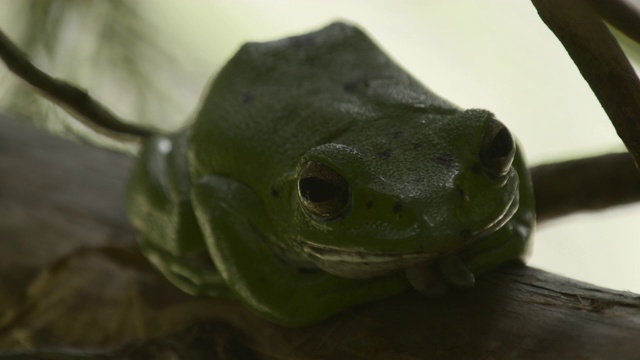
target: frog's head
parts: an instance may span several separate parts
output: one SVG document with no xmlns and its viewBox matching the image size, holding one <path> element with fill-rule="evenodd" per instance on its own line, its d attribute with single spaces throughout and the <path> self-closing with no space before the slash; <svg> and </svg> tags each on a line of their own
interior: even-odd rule
<svg viewBox="0 0 640 360">
<path fill-rule="evenodd" d="M 387 273 L 455 251 L 497 230 L 513 215 L 518 206 L 518 175 L 512 165 L 516 149 L 515 142 L 507 128 L 489 112 L 481 110 L 448 110 L 435 114 L 427 109 L 404 109 L 389 111 L 376 117 L 360 128 L 351 128 L 329 142 L 313 148 L 302 157 L 298 164 L 295 179 L 298 195 L 292 199 L 297 224 L 301 226 L 294 241 L 307 258 L 325 271 L 344 277 L 368 277 Z"/>
</svg>

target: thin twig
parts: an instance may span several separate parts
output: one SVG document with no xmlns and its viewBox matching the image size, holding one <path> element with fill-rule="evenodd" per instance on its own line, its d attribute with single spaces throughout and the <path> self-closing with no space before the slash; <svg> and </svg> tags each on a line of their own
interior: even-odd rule
<svg viewBox="0 0 640 360">
<path fill-rule="evenodd" d="M 567 51 L 603 107 L 613 124 L 619 136 L 634 157 L 636 165 L 640 167 L 640 83 L 631 65 L 613 36 L 600 18 L 585 0 L 532 0 L 541 18 L 545 23 L 555 34 Z"/>
<path fill-rule="evenodd" d="M 0 57 L 4 62 L 9 70 L 44 94 L 44 96 L 56 103 L 81 122 L 95 131 L 104 135 L 120 140 L 135 140 L 152 135 L 152 131 L 125 122 L 113 114 L 103 105 L 93 98 L 85 91 L 64 81 L 54 78 L 37 68 L 27 57 L 4 33 L 0 30 Z"/>
</svg>

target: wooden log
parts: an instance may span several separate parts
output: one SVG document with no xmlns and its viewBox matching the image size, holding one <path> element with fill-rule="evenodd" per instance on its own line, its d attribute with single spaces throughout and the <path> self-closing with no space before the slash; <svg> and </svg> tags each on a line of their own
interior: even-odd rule
<svg viewBox="0 0 640 360">
<path fill-rule="evenodd" d="M 632 359 L 640 356 L 637 340 L 640 336 L 640 296 L 626 292 L 609 290 L 526 267 L 507 268 L 479 279 L 475 288 L 454 291 L 440 298 L 427 298 L 411 291 L 384 301 L 359 307 L 320 324 L 302 329 L 288 329 L 269 323 L 236 302 L 217 299 L 194 298 L 181 293 L 162 278 L 137 251 L 133 235 L 124 215 L 124 194 L 133 159 L 120 154 L 62 140 L 0 115 L 0 352 L 1 359 L 152 358 L 174 354 L 176 358 L 333 359 L 539 359 Z M 88 347 L 100 350 L 77 352 Z"/>
</svg>

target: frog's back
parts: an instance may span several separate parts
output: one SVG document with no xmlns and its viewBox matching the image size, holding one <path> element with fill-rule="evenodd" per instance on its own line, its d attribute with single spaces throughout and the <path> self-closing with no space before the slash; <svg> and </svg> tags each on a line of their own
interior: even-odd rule
<svg viewBox="0 0 640 360">
<path fill-rule="evenodd" d="M 381 116 L 381 108 L 413 107 L 452 110 L 454 106 L 430 92 L 398 66 L 359 29 L 342 23 L 336 23 L 316 32 L 272 42 L 245 44 L 220 72 L 213 83 L 191 132 L 190 158 L 193 178 L 198 178 L 210 173 L 231 176 L 254 187 L 267 186 L 276 177 L 292 171 L 301 155 L 312 147 L 327 142 L 354 126 Z"/>
</svg>

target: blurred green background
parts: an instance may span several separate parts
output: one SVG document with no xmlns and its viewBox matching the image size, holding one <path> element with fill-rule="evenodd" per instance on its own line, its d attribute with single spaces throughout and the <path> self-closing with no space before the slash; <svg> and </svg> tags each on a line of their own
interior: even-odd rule
<svg viewBox="0 0 640 360">
<path fill-rule="evenodd" d="M 38 66 L 55 75 L 81 85 L 124 118 L 165 129 L 174 129 L 185 123 L 196 108 L 201 94 L 211 77 L 244 42 L 271 40 L 316 29 L 338 19 L 359 24 L 397 61 L 432 90 L 462 107 L 490 109 L 518 136 L 532 164 L 623 150 L 623 146 L 603 110 L 561 45 L 538 17 L 529 1 L 478 0 L 354 0 L 296 1 L 292 0 L 176 1 L 162 0 L 112 1 L 84 0 L 0 0 L 0 27 L 26 50 Z M 640 206 L 634 205 L 599 213 L 575 215 L 544 224 L 537 231 L 531 264 L 556 273 L 607 287 L 640 292 Z M 20 114 L 55 132 L 74 138 L 95 137 L 101 145 L 118 147 L 117 143 L 100 138 L 67 119 L 66 115 L 38 97 L 0 66 L 0 108 Z M 638 54 L 638 48 L 624 47 L 631 54 Z"/>
</svg>

